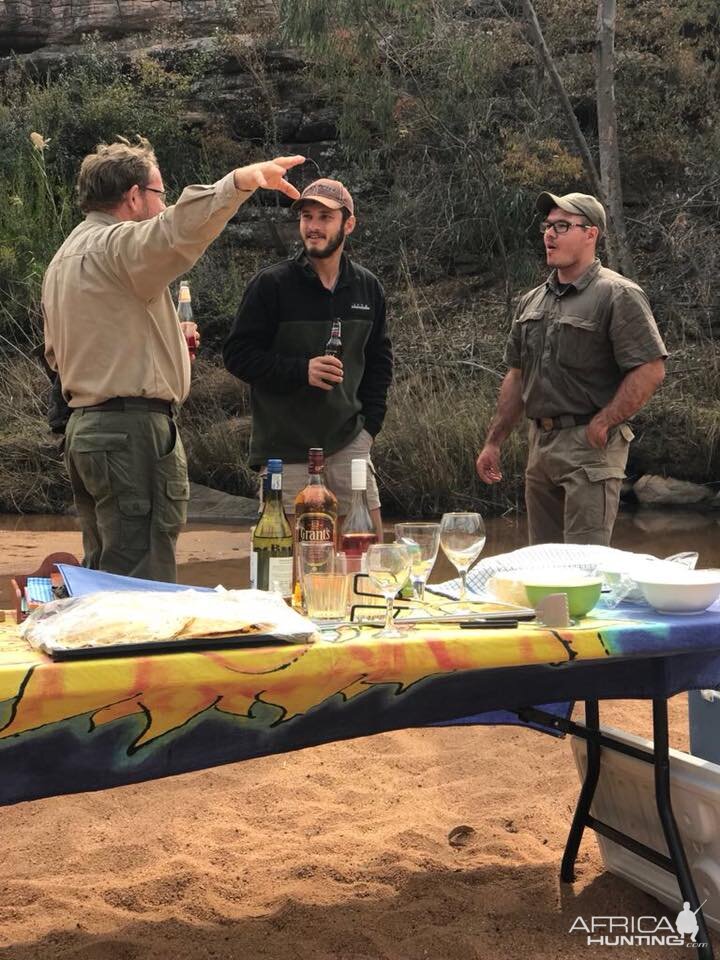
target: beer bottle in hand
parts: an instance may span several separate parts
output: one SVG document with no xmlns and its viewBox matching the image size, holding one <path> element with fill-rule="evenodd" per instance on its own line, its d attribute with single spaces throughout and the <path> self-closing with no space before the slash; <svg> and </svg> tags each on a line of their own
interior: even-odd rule
<svg viewBox="0 0 720 960">
<path fill-rule="evenodd" d="M 193 322 L 193 313 L 190 289 L 188 281 L 181 281 L 179 291 L 177 307 L 177 311 L 180 322 Z M 195 359 L 197 347 L 197 337 L 193 334 L 186 334 L 186 340 L 191 361 Z"/>
<path fill-rule="evenodd" d="M 337 318 L 332 321 L 331 334 L 325 348 L 325 355 L 333 356 L 340 359 L 342 354 L 341 324 L 341 320 Z"/>
</svg>

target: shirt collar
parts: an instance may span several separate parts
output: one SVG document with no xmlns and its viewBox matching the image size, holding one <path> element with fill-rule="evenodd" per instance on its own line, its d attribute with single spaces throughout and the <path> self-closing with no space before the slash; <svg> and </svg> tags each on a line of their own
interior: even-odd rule
<svg viewBox="0 0 720 960">
<path fill-rule="evenodd" d="M 100 224 L 109 225 L 121 222 L 116 216 L 104 211 L 94 210 L 86 214 L 86 221 L 92 223 L 98 223 Z"/>
<path fill-rule="evenodd" d="M 345 252 L 341 255 L 340 268 L 337 282 L 334 289 L 336 290 L 351 283 L 351 275 L 352 265 L 349 257 Z M 295 260 L 301 268 L 305 276 L 312 280 L 321 282 L 316 272 L 310 263 L 304 249 L 301 249 L 295 257 Z"/>
<path fill-rule="evenodd" d="M 577 279 L 565 285 L 560 284 L 557 278 L 557 269 L 553 270 L 546 281 L 546 287 L 552 292 L 558 296 L 562 295 L 572 288 L 576 292 L 580 292 L 585 289 L 596 276 L 601 266 L 601 261 L 596 257 L 593 262 L 584 273 L 580 275 Z"/>
</svg>

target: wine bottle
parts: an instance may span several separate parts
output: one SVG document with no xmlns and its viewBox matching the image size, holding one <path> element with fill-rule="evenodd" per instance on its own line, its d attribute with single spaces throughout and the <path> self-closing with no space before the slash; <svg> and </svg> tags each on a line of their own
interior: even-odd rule
<svg viewBox="0 0 720 960">
<path fill-rule="evenodd" d="M 322 448 L 310 448 L 308 464 L 308 483 L 298 494 L 295 501 L 295 544 L 303 542 L 328 543 L 337 544 L 337 499 L 324 483 L 324 454 Z"/>
<path fill-rule="evenodd" d="M 254 555 L 250 569 L 255 571 L 256 581 L 254 586 L 262 590 L 278 590 L 286 599 L 292 596 L 293 546 L 292 530 L 282 505 L 282 460 L 270 459 L 267 464 L 268 484 L 264 491 L 263 509 L 252 536 L 252 548 Z"/>
<path fill-rule="evenodd" d="M 347 555 L 348 572 L 364 572 L 365 555 L 370 545 L 377 543 L 377 535 L 367 501 L 367 460 L 354 458 L 351 462 L 351 478 L 352 498 L 350 508 L 343 524 L 341 538 L 341 550 Z"/>
</svg>

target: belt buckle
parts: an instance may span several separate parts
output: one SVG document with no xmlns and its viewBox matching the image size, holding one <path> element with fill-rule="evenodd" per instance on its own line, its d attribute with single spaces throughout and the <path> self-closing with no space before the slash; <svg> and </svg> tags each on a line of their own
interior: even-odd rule
<svg viewBox="0 0 720 960">
<path fill-rule="evenodd" d="M 554 423 L 553 418 L 549 418 L 540 418 L 539 423 L 541 427 L 544 431 L 550 431 L 554 429 Z"/>
</svg>

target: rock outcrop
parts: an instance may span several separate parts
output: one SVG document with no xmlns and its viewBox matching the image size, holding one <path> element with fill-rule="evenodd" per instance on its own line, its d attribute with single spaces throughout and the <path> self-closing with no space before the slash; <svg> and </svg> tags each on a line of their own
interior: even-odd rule
<svg viewBox="0 0 720 960">
<path fill-rule="evenodd" d="M 78 44 L 84 35 L 95 33 L 102 39 L 116 39 L 149 32 L 160 27 L 178 24 L 190 35 L 210 34 L 215 27 L 228 24 L 228 0 L 0 0 L 0 54 L 27 53 L 48 45 Z M 268 0 L 256 0 L 238 6 L 239 27 L 273 13 L 273 4 Z"/>
</svg>

